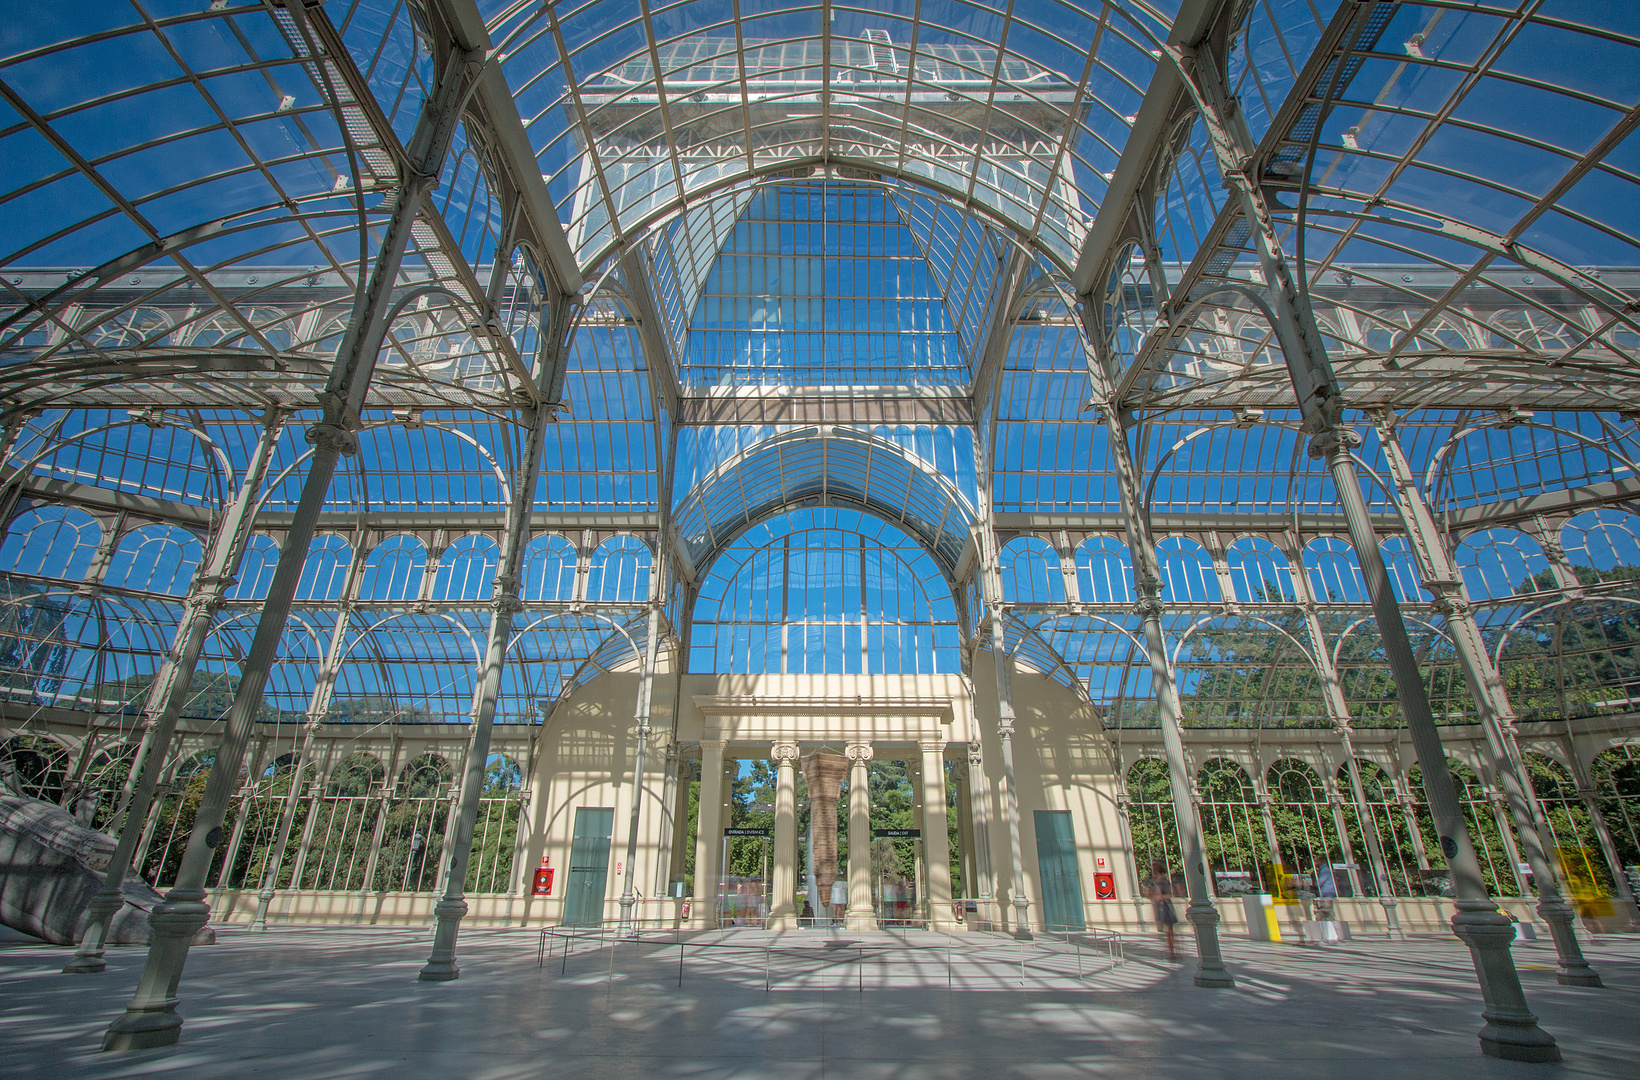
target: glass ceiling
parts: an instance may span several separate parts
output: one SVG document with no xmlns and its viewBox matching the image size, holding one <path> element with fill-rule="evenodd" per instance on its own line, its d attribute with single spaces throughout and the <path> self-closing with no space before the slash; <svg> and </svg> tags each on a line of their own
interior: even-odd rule
<svg viewBox="0 0 1640 1080">
<path fill-rule="evenodd" d="M 504 55 L 503 68 L 578 260 L 588 266 L 702 195 L 743 180 L 819 161 L 909 178 L 1009 227 L 1069 266 L 1075 258 L 1156 61 L 1149 40 L 1166 34 L 1168 14 L 1144 3 L 1076 4 L 1049 0 L 1003 7 L 961 0 L 807 5 L 712 0 L 638 6 L 623 0 L 590 0 L 578 3 L 493 5 L 486 12 L 491 35 Z"/>
<path fill-rule="evenodd" d="M 167 649 L 203 540 L 242 481 L 267 416 L 281 418 L 244 580 L 257 582 L 300 491 L 316 404 L 394 209 L 422 105 L 458 43 L 491 50 L 389 296 L 396 310 L 351 456 L 333 484 L 309 583 L 346 581 L 345 548 L 400 590 L 349 609 L 317 584 L 293 617 L 276 710 L 301 713 L 339 617 L 376 666 L 344 679 L 355 699 L 403 698 L 405 715 L 464 716 L 470 647 L 488 625 L 483 589 L 451 586 L 457 537 L 497 534 L 537 400 L 559 387 L 535 495 L 535 587 L 501 715 L 517 718 L 632 655 L 645 599 L 625 583 L 664 567 L 667 641 L 681 642 L 706 578 L 722 583 L 805 529 L 816 567 L 843 557 L 838 522 L 889 521 L 851 526 L 910 565 L 924 550 L 957 607 L 934 618 L 944 671 L 952 618 L 965 665 L 988 640 L 974 530 L 992 527 L 1006 568 L 1004 648 L 1136 724 L 1154 720 L 1102 409 L 1132 410 L 1135 460 L 1165 558 L 1169 646 L 1200 722 L 1228 722 L 1262 642 L 1290 642 L 1289 611 L 1234 615 L 1310 578 L 1360 717 L 1386 715 L 1348 559 L 1316 542 L 1337 535 L 1335 492 L 1304 450 L 1283 361 L 1252 291 L 1263 287 L 1246 224 L 1165 46 L 1182 38 L 1212 44 L 1246 125 L 1251 164 L 1353 411 L 1369 504 L 1394 534 L 1385 449 L 1366 409 L 1395 408 L 1401 444 L 1464 565 L 1494 649 L 1544 664 L 1537 641 L 1573 630 L 1588 670 L 1602 670 L 1596 628 L 1633 595 L 1628 517 L 1539 526 L 1525 509 L 1596 499 L 1578 514 L 1629 514 L 1640 453 L 1640 29 L 1628 4 L 1584 2 L 1522 8 L 1284 0 L 1248 5 L 1040 0 L 793 4 L 779 0 L 333 1 L 318 5 L 101 0 L 23 4 L 0 28 L 0 429 L 16 432 L 1 487 L 12 517 L 5 565 L 11 606 L 52 603 L 33 637 L 73 645 L 78 700 L 136 700 Z M 1312 682 L 1275 682 L 1236 722 L 1320 722 Z M 260 602 L 249 584 L 231 598 L 211 662 L 228 673 Z M 781 612 L 818 634 L 822 670 L 853 662 L 830 611 Z M 1403 600 L 1428 604 L 1404 538 L 1385 542 Z M 1541 610 L 1550 571 L 1593 590 L 1590 608 Z M 1420 608 L 1427 657 L 1450 673 L 1438 616 Z M 565 296 L 575 303 L 560 355 L 546 317 Z M 122 550 L 115 537 L 168 528 L 175 543 Z M 1290 531 L 1300 538 L 1282 578 L 1267 548 Z M 1612 673 L 1586 703 L 1628 700 Z"/>
</svg>

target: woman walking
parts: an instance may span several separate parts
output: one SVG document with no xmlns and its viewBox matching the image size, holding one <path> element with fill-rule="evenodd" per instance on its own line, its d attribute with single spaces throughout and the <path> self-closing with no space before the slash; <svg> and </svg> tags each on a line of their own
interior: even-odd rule
<svg viewBox="0 0 1640 1080">
<path fill-rule="evenodd" d="M 1178 919 L 1172 900 L 1173 888 L 1166 864 L 1160 859 L 1152 861 L 1149 895 L 1153 905 L 1153 912 L 1158 928 L 1165 934 L 1169 961 L 1177 960 L 1175 929 Z"/>
</svg>

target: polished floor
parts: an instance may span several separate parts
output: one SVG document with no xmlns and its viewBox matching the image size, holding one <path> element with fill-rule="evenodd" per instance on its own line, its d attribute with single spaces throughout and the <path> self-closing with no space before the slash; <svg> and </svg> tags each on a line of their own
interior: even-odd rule
<svg viewBox="0 0 1640 1080">
<path fill-rule="evenodd" d="M 1557 986 L 1548 945 L 1517 944 L 1516 954 L 1532 1005 L 1564 1050 L 1561 1066 L 1512 1064 L 1483 1058 L 1475 1038 L 1480 1004 L 1465 950 L 1454 940 L 1364 941 L 1317 948 L 1226 940 L 1226 954 L 1240 985 L 1230 992 L 1195 989 L 1186 963 L 1168 963 L 1153 939 L 1128 940 L 1119 954 L 1105 942 L 1016 944 L 1006 938 L 981 935 L 764 933 L 752 930 L 610 945 L 595 938 L 541 941 L 534 931 L 473 931 L 462 936 L 460 981 L 429 985 L 414 978 L 429 946 L 425 931 L 370 929 L 281 929 L 261 933 L 229 928 L 216 946 L 193 949 L 182 987 L 183 1044 L 165 1050 L 108 1056 L 97 1051 L 102 1029 L 130 994 L 145 952 L 116 949 L 103 976 L 61 976 L 66 950 L 13 936 L 0 940 L 0 1075 L 11 1080 L 159 1076 L 321 1078 L 384 1077 L 777 1078 L 1140 1077 L 1287 1078 L 1640 1077 L 1640 937 L 1589 941 L 1588 952 L 1608 983 L 1602 991 Z"/>
</svg>

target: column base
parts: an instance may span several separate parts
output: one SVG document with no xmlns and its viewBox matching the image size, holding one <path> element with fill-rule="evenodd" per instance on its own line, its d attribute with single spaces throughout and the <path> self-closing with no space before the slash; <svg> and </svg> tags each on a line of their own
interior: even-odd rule
<svg viewBox="0 0 1640 1080">
<path fill-rule="evenodd" d="M 1604 983 L 1584 957 L 1577 939 L 1571 907 L 1562 900 L 1555 899 L 1540 902 L 1536 909 L 1547 926 L 1557 951 L 1557 982 L 1562 985 L 1602 988 Z"/>
<path fill-rule="evenodd" d="M 101 1049 L 105 1052 L 113 1052 L 151 1049 L 173 1045 L 179 1042 L 183 1019 L 173 1011 L 162 1011 L 150 1013 L 128 1013 L 115 1021 L 105 1033 Z M 177 1000 L 172 998 L 166 1009 L 174 1010 Z"/>
<path fill-rule="evenodd" d="M 1451 924 L 1456 935 L 1470 948 L 1484 1002 L 1482 1016 L 1485 1023 L 1479 1034 L 1483 1054 L 1501 1059 L 1538 1063 L 1559 1061 L 1562 1057 L 1553 1037 L 1539 1027 L 1537 1019 L 1527 1005 L 1509 947 L 1515 933 L 1513 923 L 1486 900 L 1459 900 Z"/>
<path fill-rule="evenodd" d="M 419 981 L 452 981 L 459 978 L 460 971 L 455 958 L 455 945 L 460 922 L 469 909 L 464 900 L 457 898 L 446 898 L 435 905 L 434 914 L 436 925 L 433 950 L 428 962 L 418 974 Z"/>
<path fill-rule="evenodd" d="M 1530 1043 L 1501 1039 L 1489 1032 L 1489 1028 L 1483 1028 L 1480 1038 L 1483 1055 L 1496 1058 L 1531 1063 L 1554 1063 L 1562 1060 L 1561 1052 L 1550 1036 L 1549 1043 Z"/>
<path fill-rule="evenodd" d="M 794 905 L 785 905 L 771 910 L 765 923 L 766 928 L 770 930 L 798 929 L 799 917 Z"/>
<path fill-rule="evenodd" d="M 106 970 L 107 964 L 101 949 L 93 954 L 77 954 L 70 958 L 61 971 L 66 974 L 83 973 L 100 973 Z"/>
<path fill-rule="evenodd" d="M 851 931 L 867 932 L 879 930 L 875 909 L 862 909 L 850 908 L 845 911 L 844 922 L 844 929 Z"/>
<path fill-rule="evenodd" d="M 63 973 L 100 973 L 107 969 L 104 954 L 108 929 L 114 917 L 124 905 L 124 899 L 120 891 L 99 890 L 88 906 L 86 925 L 75 954 L 69 959 L 62 970 Z"/>
<path fill-rule="evenodd" d="M 1217 910 L 1210 902 L 1192 902 L 1186 908 L 1186 917 L 1193 927 L 1197 945 L 1198 959 L 1197 969 L 1193 978 L 1194 985 L 1203 988 L 1234 988 L 1236 984 L 1234 978 L 1224 966 L 1216 929 L 1221 919 Z"/>
<path fill-rule="evenodd" d="M 103 1051 L 141 1050 L 177 1044 L 184 1021 L 175 1011 L 179 999 L 174 995 L 191 941 L 208 922 L 209 908 L 203 901 L 204 891 L 200 889 L 175 889 L 150 912 L 149 919 L 153 932 L 147 959 L 136 992 L 123 1014 L 115 1019 L 106 1030 L 102 1046 Z"/>
<path fill-rule="evenodd" d="M 250 924 L 250 929 L 263 930 L 267 929 L 267 915 L 270 905 L 276 894 L 272 889 L 265 889 L 259 892 L 257 909 Z"/>
</svg>

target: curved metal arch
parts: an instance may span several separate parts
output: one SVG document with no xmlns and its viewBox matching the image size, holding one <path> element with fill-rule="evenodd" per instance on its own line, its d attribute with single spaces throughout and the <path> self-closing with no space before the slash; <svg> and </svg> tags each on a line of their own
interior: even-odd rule
<svg viewBox="0 0 1640 1080">
<path fill-rule="evenodd" d="M 551 723 L 561 704 L 577 689 L 592 682 L 600 674 L 610 673 L 613 669 L 599 662 L 599 657 L 613 640 L 624 640 L 633 658 L 641 660 L 644 654 L 629 628 L 638 628 L 640 633 L 647 633 L 647 616 L 636 616 L 624 624 L 597 611 L 585 610 L 579 612 L 550 614 L 536 620 L 517 632 L 507 644 L 510 653 L 524 635 L 553 620 L 593 618 L 610 626 L 616 632 L 606 635 L 589 655 L 578 662 L 575 670 L 562 684 L 542 718 L 543 728 Z M 589 668 L 597 672 L 582 678 Z"/>
<path fill-rule="evenodd" d="M 312 663 L 316 666 L 323 663 L 324 647 L 324 636 L 306 619 L 293 611 L 287 618 L 285 629 L 281 636 L 281 642 L 290 632 L 294 623 L 301 631 L 295 635 L 298 639 L 305 635 L 313 646 L 313 658 Z M 214 624 L 208 632 L 201 653 L 201 662 L 206 662 L 207 649 L 212 639 L 221 635 L 223 640 L 233 640 L 224 632 L 241 622 L 249 622 L 249 631 L 254 632 L 256 621 L 260 616 L 259 612 L 246 610 L 234 613 Z M 288 663 L 290 656 L 288 651 L 283 651 L 275 656 Z M 232 662 L 243 663 L 243 655 L 232 656 Z M 225 652 L 222 658 L 229 659 Z"/>
<path fill-rule="evenodd" d="M 443 421 L 424 421 L 421 426 L 435 428 L 470 444 L 490 465 L 500 484 L 505 505 L 511 503 L 511 488 L 505 472 L 486 448 L 469 433 Z M 247 532 L 253 529 L 256 520 L 266 502 L 278 487 L 293 475 L 300 466 L 312 456 L 316 448 L 311 447 L 297 456 L 288 466 L 264 482 L 262 493 L 251 506 L 245 525 Z M 400 426 L 397 420 L 363 423 L 357 430 L 357 434 Z M 368 492 L 369 475 L 361 462 L 357 474 Z"/>
<path fill-rule="evenodd" d="M 125 638 L 132 643 L 130 655 L 146 655 L 152 658 L 152 674 L 158 675 L 168 656 L 166 625 L 149 613 L 142 610 L 134 600 L 114 593 L 86 594 L 72 588 L 56 587 L 33 593 L 0 599 L 0 611 L 22 607 L 54 596 L 66 598 L 70 603 L 83 602 L 85 606 L 77 617 L 96 626 L 94 640 L 66 639 L 60 644 L 76 651 L 88 653 L 91 658 L 86 672 L 75 679 L 80 687 L 99 685 L 105 681 L 102 675 L 102 658 L 112 649 L 115 638 L 110 627 L 139 627 L 142 635 L 126 634 Z M 111 616 L 109 609 L 119 609 L 129 617 Z M 146 646 L 146 653 L 139 654 L 135 648 L 140 644 Z M 152 600 L 147 603 L 164 604 L 175 601 Z M 67 677 L 66 673 L 58 676 L 60 682 Z"/>
<path fill-rule="evenodd" d="M 1471 424 L 1449 437 L 1435 453 L 1425 474 L 1424 490 L 1431 502 L 1439 504 L 1440 487 L 1445 487 L 1446 466 L 1460 441 L 1475 433 L 1495 428 L 1497 424 Z M 1558 436 L 1566 436 L 1599 450 L 1609 458 L 1616 458 L 1640 476 L 1640 464 L 1610 444 L 1594 439 L 1579 432 L 1558 428 L 1532 420 L 1522 420 L 1509 426 L 1529 427 L 1550 432 Z M 1443 531 L 1450 537 L 1449 509 L 1443 507 L 1440 512 L 1444 521 Z"/>
<path fill-rule="evenodd" d="M 693 564 L 703 572 L 732 540 L 756 523 L 803 505 L 849 505 L 895 524 L 924 543 L 956 592 L 955 568 L 962 546 L 978 515 L 965 497 L 929 462 L 895 443 L 865 430 L 841 427 L 808 426 L 781 432 L 741 450 L 717 466 L 688 493 L 671 517 L 678 524 L 692 508 L 697 508 L 707 542 L 696 546 L 687 538 L 679 538 Z M 911 522 L 908 506 L 897 507 L 885 500 L 880 505 L 870 500 L 874 477 L 866 475 L 863 496 L 832 490 L 831 445 L 853 445 L 867 463 L 882 454 L 904 468 L 911 481 L 921 478 L 945 498 L 947 518 L 955 511 L 963 525 L 962 538 L 944 537 L 943 520 L 940 534 L 930 535 Z M 739 520 L 720 523 L 731 527 L 722 533 L 705 509 L 706 498 L 720 485 L 740 485 L 738 470 L 762 456 L 810 443 L 821 445 L 821 468 L 799 486 L 790 482 L 781 468 L 778 492 L 749 505 L 743 489 Z M 956 549 L 946 554 L 940 550 L 942 539 Z"/>
<path fill-rule="evenodd" d="M 1512 634 L 1523 626 L 1527 620 L 1543 612 L 1559 607 L 1569 607 L 1573 605 L 1610 601 L 1640 606 L 1640 599 L 1614 594 L 1603 594 L 1595 597 L 1583 596 L 1564 596 L 1558 599 L 1531 609 L 1514 619 L 1500 636 L 1498 645 L 1494 648 L 1492 656 L 1494 670 L 1501 670 L 1502 652 Z M 1558 650 L 1554 655 L 1558 658 L 1562 655 Z"/>
<path fill-rule="evenodd" d="M 1155 487 L 1160 477 L 1162 469 L 1177 452 L 1196 439 L 1216 431 L 1239 426 L 1237 421 L 1228 420 L 1202 426 L 1190 432 L 1175 442 L 1157 461 L 1151 471 L 1144 490 L 1143 510 L 1148 517 L 1151 513 Z M 1268 426 L 1281 428 L 1302 434 L 1301 425 L 1288 421 L 1268 422 Z"/>
<path fill-rule="evenodd" d="M 619 304 L 630 313 L 632 304 L 628 290 L 617 281 L 624 257 L 701 204 L 762 188 L 814 179 L 790 176 L 784 164 L 733 178 L 728 178 L 691 191 L 688 197 L 660 210 L 625 239 L 611 242 L 601 264 L 595 259 L 582 272 L 588 279 L 582 307 L 575 317 L 574 329 L 579 330 L 595 299 L 605 299 Z M 947 189 L 926 184 L 916 177 L 896 176 L 894 182 L 866 177 L 849 177 L 846 182 L 852 187 L 880 188 L 891 201 L 910 186 L 942 207 L 953 209 L 983 223 L 996 237 L 1033 260 L 1044 252 L 1017 236 L 1016 224 L 955 197 Z M 1006 318 L 1012 320 L 1037 293 L 1049 291 L 1073 313 L 1079 307 L 1060 266 L 1061 276 L 1039 272 L 1017 289 Z M 1080 319 L 1073 319 L 1086 354 L 1093 354 Z M 825 160 L 803 159 L 808 165 L 825 165 Z M 601 265 L 601 270 L 594 277 L 593 270 Z"/>
<path fill-rule="evenodd" d="M 392 663 L 375 655 L 361 661 L 355 660 L 354 651 L 381 630 L 402 620 L 424 618 L 443 621 L 467 637 L 472 649 L 474 670 L 482 667 L 484 647 L 482 635 L 474 635 L 472 629 L 453 617 L 441 611 L 416 612 L 407 611 L 396 613 L 368 626 L 352 628 L 352 639 L 344 645 L 336 662 L 337 670 L 349 663 L 372 663 L 382 666 Z M 440 662 L 436 657 L 419 658 L 434 663 Z"/>
<path fill-rule="evenodd" d="M 1146 643 L 1140 635 L 1107 616 L 1096 614 L 1082 614 L 1078 613 L 1074 617 L 1104 624 L 1109 628 L 1128 640 L 1136 649 L 1142 652 L 1146 649 Z M 1014 618 L 1005 609 L 1004 618 Z"/>
<path fill-rule="evenodd" d="M 901 529 L 909 538 L 930 555 L 955 598 L 959 585 L 953 578 L 953 570 L 947 566 L 937 550 L 924 536 L 888 515 L 883 509 L 836 492 L 828 492 L 824 496 L 814 495 L 767 504 L 753 515 L 722 535 L 723 539 L 697 565 L 697 580 L 703 579 L 711 573 L 711 568 L 741 536 L 759 525 L 800 510 L 833 507 L 857 512 Z"/>
<path fill-rule="evenodd" d="M 140 426 L 153 427 L 170 427 L 195 437 L 215 456 L 217 469 L 215 479 L 218 490 L 216 509 L 220 510 L 228 502 L 229 496 L 223 492 L 233 492 L 237 487 L 237 478 L 226 452 L 201 429 L 191 424 L 178 423 L 162 413 L 157 416 L 158 424 L 151 424 L 145 420 L 128 419 L 97 426 L 56 441 L 45 447 L 15 470 L 13 482 L 20 484 L 45 459 L 79 441 L 114 429 Z"/>
<path fill-rule="evenodd" d="M 731 193 L 740 185 L 758 186 L 791 179 L 798 169 L 823 169 L 838 165 L 893 177 L 896 181 L 928 192 L 972 216 L 990 223 L 1015 245 L 1046 258 L 1067 280 L 1074 269 L 1074 251 L 1069 262 L 1033 235 L 1028 245 L 1018 234 L 1031 228 L 1031 222 L 1010 220 L 958 188 L 901 169 L 887 162 L 833 152 L 829 154 L 813 154 L 770 161 L 741 173 L 694 187 L 684 197 L 675 196 L 633 221 L 630 228 L 622 230 L 611 220 L 611 238 L 584 258 L 580 271 L 590 279 L 606 259 L 618 264 L 621 256 L 649 236 L 654 230 L 709 199 Z M 849 177 L 849 183 L 859 186 L 877 186 L 892 190 L 887 182 Z"/>
<path fill-rule="evenodd" d="M 1180 635 L 1169 659 L 1170 664 L 1177 670 L 1181 651 L 1190 638 L 1215 620 L 1229 618 L 1242 619 L 1257 623 L 1277 632 L 1295 647 L 1315 671 L 1318 678 L 1322 677 L 1315 655 L 1290 632 L 1262 616 L 1244 613 L 1237 614 L 1217 614 L 1204 616 L 1197 619 Z"/>
<path fill-rule="evenodd" d="M 1369 623 L 1376 625 L 1376 615 L 1366 615 L 1351 621 L 1340 634 L 1332 650 L 1332 660 L 1336 672 L 1344 643 L 1359 627 Z M 1446 643 L 1448 647 L 1456 648 L 1449 634 L 1443 629 L 1423 617 L 1403 611 L 1403 618 L 1406 622 L 1418 624 L 1431 632 Z"/>
<path fill-rule="evenodd" d="M 1039 631 L 1010 614 L 1004 609 L 1002 613 L 1005 627 L 1010 624 L 1018 628 L 1020 640 L 1029 638 L 1064 670 L 1069 678 L 1068 686 L 1092 709 L 1098 710 L 1098 706 L 1092 699 L 1086 683 L 1075 671 L 1061 653 L 1045 640 Z M 1002 646 L 1005 654 L 1017 657 L 1018 647 L 1011 654 L 1006 651 L 1006 629 Z M 1041 673 L 1052 680 L 1053 671 Z"/>
</svg>

